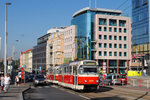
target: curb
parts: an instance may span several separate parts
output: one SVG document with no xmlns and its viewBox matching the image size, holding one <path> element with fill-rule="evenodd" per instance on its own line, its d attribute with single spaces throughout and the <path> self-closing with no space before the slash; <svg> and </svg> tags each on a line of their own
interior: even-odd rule
<svg viewBox="0 0 150 100">
<path fill-rule="evenodd" d="M 29 85 L 29 87 L 20 93 L 19 94 L 19 100 L 24 100 L 24 92 L 29 91 L 27 90 L 31 89 L 31 85 Z"/>
</svg>

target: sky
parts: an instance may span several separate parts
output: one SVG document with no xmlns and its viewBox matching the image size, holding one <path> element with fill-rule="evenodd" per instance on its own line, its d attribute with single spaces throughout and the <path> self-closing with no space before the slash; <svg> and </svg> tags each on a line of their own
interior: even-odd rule
<svg viewBox="0 0 150 100">
<path fill-rule="evenodd" d="M 38 38 L 46 34 L 49 29 L 53 27 L 69 26 L 71 23 L 72 15 L 77 11 L 81 9 L 89 6 L 89 0 L 0 0 L 0 37 L 2 37 L 1 44 L 1 53 L 0 58 L 3 58 L 4 54 L 4 48 L 5 28 L 5 3 L 8 2 L 12 3 L 12 5 L 7 6 L 7 30 L 8 34 L 7 49 L 7 57 L 12 56 L 12 48 L 15 47 L 15 59 L 18 59 L 21 51 L 25 51 L 29 49 L 32 49 L 37 43 L 37 38 Z M 130 17 L 132 16 L 131 12 L 132 8 L 131 3 L 132 0 L 96 0 L 96 7 L 98 8 L 102 8 L 118 10 L 122 10 L 122 11 L 124 15 L 128 15 Z M 91 8 L 95 8 L 95 0 L 91 0 Z M 16 39 L 17 40 L 19 41 L 17 43 Z"/>
</svg>

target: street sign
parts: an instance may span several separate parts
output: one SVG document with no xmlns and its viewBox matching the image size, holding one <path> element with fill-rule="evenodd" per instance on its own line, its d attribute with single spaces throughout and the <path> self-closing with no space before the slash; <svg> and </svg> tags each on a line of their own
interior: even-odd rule
<svg viewBox="0 0 150 100">
<path fill-rule="evenodd" d="M 41 67 L 39 67 L 40 72 L 41 71 Z"/>
</svg>

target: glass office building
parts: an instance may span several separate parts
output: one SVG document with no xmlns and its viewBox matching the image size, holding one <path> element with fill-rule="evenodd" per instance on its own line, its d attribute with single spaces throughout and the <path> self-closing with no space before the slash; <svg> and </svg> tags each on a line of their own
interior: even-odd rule
<svg viewBox="0 0 150 100">
<path fill-rule="evenodd" d="M 94 29 L 95 27 L 94 28 L 95 15 L 98 14 L 111 15 L 120 16 L 121 14 L 122 13 L 116 10 L 112 10 L 96 8 L 92 8 L 86 7 L 88 8 L 84 8 L 76 12 L 73 16 L 73 18 L 71 22 L 72 25 L 76 25 L 77 27 L 76 41 L 77 53 L 76 51 L 77 55 L 77 58 L 80 59 L 93 59 L 91 60 L 95 59 L 94 57 L 94 53 L 90 50 L 96 48 L 94 47 L 95 35 Z M 104 23 L 104 21 L 101 21 L 101 23 Z"/>
<path fill-rule="evenodd" d="M 150 44 L 149 46 L 150 38 L 149 25 L 150 21 L 148 20 L 150 20 L 149 13 L 149 0 L 132 0 L 132 17 L 133 15 L 132 22 L 132 41 L 133 51 L 133 55 L 134 53 L 143 54 L 148 54 L 150 49 Z"/>
</svg>

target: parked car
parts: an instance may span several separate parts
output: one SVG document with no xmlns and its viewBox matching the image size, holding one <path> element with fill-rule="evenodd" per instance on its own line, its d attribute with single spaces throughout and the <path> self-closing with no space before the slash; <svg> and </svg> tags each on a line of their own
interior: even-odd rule
<svg viewBox="0 0 150 100">
<path fill-rule="evenodd" d="M 33 83 L 34 86 L 41 85 L 45 85 L 46 83 L 44 76 L 45 75 L 38 74 L 34 76 Z"/>
<path fill-rule="evenodd" d="M 25 81 L 28 82 L 29 75 L 27 74 L 25 74 Z"/>
<path fill-rule="evenodd" d="M 106 79 L 104 79 L 102 75 L 102 77 L 100 77 L 100 81 L 101 83 L 100 84 L 112 85 L 115 84 L 113 85 L 117 84 L 121 84 L 120 76 L 117 74 L 108 74 L 107 76 L 106 74 Z"/>
<path fill-rule="evenodd" d="M 29 83 L 30 82 L 33 82 L 34 74 L 30 74 L 28 78 Z"/>
<path fill-rule="evenodd" d="M 127 75 L 125 74 L 119 74 L 121 83 L 123 85 L 127 85 Z"/>
</svg>

